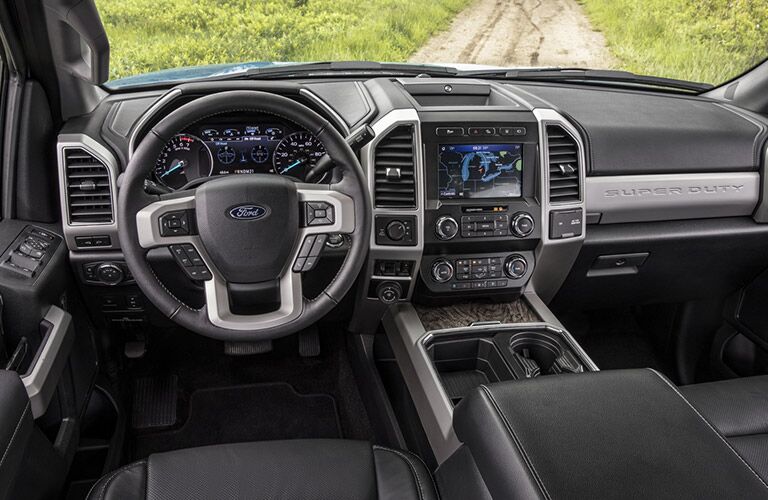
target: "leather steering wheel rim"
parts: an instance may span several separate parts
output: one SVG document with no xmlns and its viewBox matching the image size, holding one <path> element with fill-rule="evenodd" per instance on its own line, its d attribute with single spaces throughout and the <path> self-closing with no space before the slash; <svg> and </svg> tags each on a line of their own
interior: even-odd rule
<svg viewBox="0 0 768 500">
<path fill-rule="evenodd" d="M 159 121 L 142 139 L 126 169 L 118 197 L 118 231 L 125 260 L 139 287 L 146 296 L 162 313 L 181 326 L 198 334 L 225 341 L 253 341 L 277 338 L 297 332 L 315 323 L 335 307 L 352 287 L 364 263 L 367 254 L 371 229 L 371 204 L 365 176 L 357 158 L 342 136 L 328 121 L 309 108 L 287 97 L 259 91 L 240 90 L 222 92 L 199 98 L 178 108 Z M 323 196 L 322 190 L 342 196 L 353 210 L 345 232 L 351 240 L 351 246 L 338 273 L 325 289 L 315 299 L 306 299 L 302 294 L 299 314 L 278 324 L 270 323 L 263 327 L 229 328 L 214 323 L 210 314 L 210 303 L 199 309 L 192 308 L 174 295 L 157 277 L 147 261 L 146 226 L 140 231 L 140 213 L 149 206 L 172 202 L 191 193 L 186 191 L 167 195 L 151 195 L 145 192 L 144 184 L 164 146 L 175 134 L 202 120 L 220 115 L 240 112 L 262 113 L 276 116 L 294 123 L 315 135 L 325 148 L 340 174 L 341 180 L 331 185 L 313 185 L 311 192 Z M 293 272 L 288 264 L 287 274 Z"/>
</svg>

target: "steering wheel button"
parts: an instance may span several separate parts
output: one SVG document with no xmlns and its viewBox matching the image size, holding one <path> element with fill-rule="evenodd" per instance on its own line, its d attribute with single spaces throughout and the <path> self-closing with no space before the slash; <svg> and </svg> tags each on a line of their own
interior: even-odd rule
<svg viewBox="0 0 768 500">
<path fill-rule="evenodd" d="M 325 218 L 326 216 L 326 210 L 324 209 L 315 209 L 314 212 L 314 217 L 317 218 Z"/>
<path fill-rule="evenodd" d="M 295 263 L 293 267 L 293 271 L 296 272 L 302 272 L 306 261 L 306 257 L 300 257 L 298 258 L 297 258 Z"/>
<path fill-rule="evenodd" d="M 204 266 L 195 266 L 186 268 L 187 273 L 190 278 L 197 280 L 208 280 L 212 278 L 210 271 Z"/>
<path fill-rule="evenodd" d="M 315 236 L 312 235 L 305 238 L 299 251 L 299 258 L 305 258 L 310 255 L 312 249 L 316 239 Z"/>
<path fill-rule="evenodd" d="M 309 256 L 311 257 L 307 257 L 305 263 L 303 267 L 304 272 L 312 270 L 315 266 L 318 260 L 318 256 Z"/>
<path fill-rule="evenodd" d="M 326 240 L 326 235 L 318 235 L 315 239 L 315 241 L 309 253 L 309 257 L 318 257 L 322 250 Z"/>
</svg>

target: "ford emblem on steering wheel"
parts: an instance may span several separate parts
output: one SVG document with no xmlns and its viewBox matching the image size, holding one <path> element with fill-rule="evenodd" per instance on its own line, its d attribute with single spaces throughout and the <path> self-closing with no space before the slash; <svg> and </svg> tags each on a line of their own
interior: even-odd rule
<svg viewBox="0 0 768 500">
<path fill-rule="evenodd" d="M 247 205 L 240 205 L 230 208 L 228 212 L 229 217 L 236 220 L 257 220 L 263 218 L 269 214 L 268 208 L 257 205 L 249 204 Z"/>
</svg>

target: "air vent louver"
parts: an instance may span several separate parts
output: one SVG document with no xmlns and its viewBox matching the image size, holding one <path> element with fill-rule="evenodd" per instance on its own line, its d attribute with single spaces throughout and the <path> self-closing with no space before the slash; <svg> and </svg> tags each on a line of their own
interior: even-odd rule
<svg viewBox="0 0 768 500">
<path fill-rule="evenodd" d="M 66 179 L 66 194 L 70 223 L 86 224 L 113 223 L 112 198 L 110 184 L 110 175 L 107 166 L 94 156 L 81 148 L 69 148 L 64 150 L 64 156 Z"/>
<path fill-rule="evenodd" d="M 376 207 L 391 208 L 416 208 L 416 200 L 414 166 L 413 125 L 397 127 L 391 131 L 377 144 L 374 157 L 375 179 L 374 199 Z"/>
<path fill-rule="evenodd" d="M 578 202 L 580 198 L 580 170 L 578 145 L 571 135 L 558 125 L 547 125 L 546 130 L 548 142 L 549 176 L 549 200 L 553 203 Z"/>
</svg>

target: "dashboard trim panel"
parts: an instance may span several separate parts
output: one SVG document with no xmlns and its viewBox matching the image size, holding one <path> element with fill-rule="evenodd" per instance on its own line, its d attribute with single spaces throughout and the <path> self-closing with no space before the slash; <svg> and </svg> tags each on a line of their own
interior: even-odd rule
<svg viewBox="0 0 768 500">
<path fill-rule="evenodd" d="M 578 254 L 584 240 L 586 231 L 585 202 L 585 185 L 587 165 L 583 138 L 573 125 L 554 109 L 533 109 L 534 115 L 538 121 L 540 142 L 539 143 L 539 154 L 541 178 L 539 193 L 541 198 L 541 240 L 536 251 L 537 272 L 532 275 L 529 285 L 545 302 L 551 300 L 566 278 Z M 548 141 L 545 127 L 550 124 L 557 125 L 565 129 L 577 143 L 579 160 L 581 166 L 579 170 L 580 202 L 550 203 L 549 198 L 549 172 Z M 556 239 L 550 238 L 550 212 L 564 210 L 577 209 L 582 209 L 581 234 L 575 237 Z"/>
<path fill-rule="evenodd" d="M 79 236 L 92 236 L 96 234 L 109 236 L 111 241 L 110 246 L 100 246 L 97 250 L 119 249 L 119 240 L 117 234 L 117 178 L 119 174 L 119 167 L 116 158 L 104 145 L 87 135 L 83 134 L 63 134 L 58 136 L 57 145 L 57 154 L 61 212 L 62 213 L 63 231 L 68 248 L 74 251 L 84 250 L 77 247 L 75 238 Z M 103 163 L 109 173 L 111 204 L 114 220 L 110 223 L 71 223 L 67 198 L 66 171 L 65 153 L 67 149 L 75 149 L 75 148 L 84 150 L 93 155 Z"/>
<path fill-rule="evenodd" d="M 416 222 L 412 232 L 417 236 L 416 245 L 410 246 L 377 245 L 375 231 L 371 231 L 370 248 L 366 273 L 366 286 L 360 287 L 364 294 L 368 289 L 368 284 L 372 278 L 381 278 L 374 275 L 374 262 L 379 259 L 392 260 L 409 260 L 415 262 L 410 277 L 399 280 L 414 283 L 419 273 L 419 269 L 424 247 L 424 214 L 425 186 L 423 160 L 423 145 L 421 137 L 421 125 L 418 113 L 415 109 L 397 109 L 388 113 L 371 125 L 375 133 L 374 139 L 361 150 L 361 163 L 368 178 L 368 189 L 372 196 L 375 189 L 375 156 L 376 146 L 390 131 L 399 126 L 411 124 L 414 128 L 413 144 L 414 158 L 414 180 L 417 187 L 415 191 L 416 207 L 408 209 L 390 209 L 373 206 L 372 215 L 374 223 L 377 216 L 402 216 L 415 217 Z M 410 285 L 401 300 L 410 300 L 415 287 Z M 385 277 L 388 281 L 392 277 Z"/>
<path fill-rule="evenodd" d="M 760 174 L 756 172 L 733 172 L 727 173 L 674 174 L 591 177 L 586 181 L 588 213 L 601 213 L 600 224 L 660 221 L 702 218 L 710 218 L 752 215 L 760 199 Z"/>
</svg>

